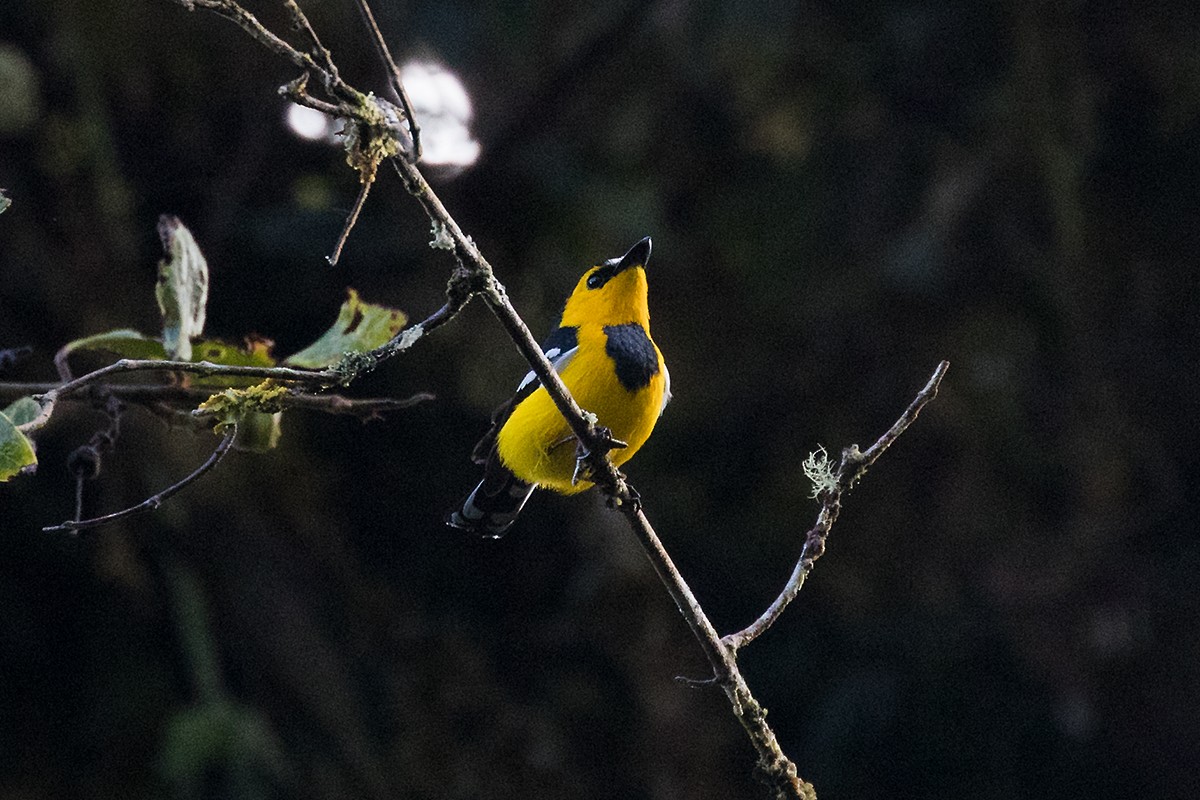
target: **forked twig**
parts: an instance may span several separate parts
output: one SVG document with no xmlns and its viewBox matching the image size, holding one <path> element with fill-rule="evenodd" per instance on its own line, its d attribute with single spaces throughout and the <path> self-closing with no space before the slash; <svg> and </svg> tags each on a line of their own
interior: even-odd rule
<svg viewBox="0 0 1200 800">
<path fill-rule="evenodd" d="M 212 469 L 221 461 L 231 447 L 237 432 L 237 425 L 230 425 L 217 447 L 204 463 L 185 478 L 136 505 L 111 514 L 85 520 L 66 521 L 58 525 L 46 526 L 42 530 L 46 532 L 69 531 L 77 531 L 101 526 L 141 512 L 157 509 L 165 501 L 182 490 Z"/>
</svg>

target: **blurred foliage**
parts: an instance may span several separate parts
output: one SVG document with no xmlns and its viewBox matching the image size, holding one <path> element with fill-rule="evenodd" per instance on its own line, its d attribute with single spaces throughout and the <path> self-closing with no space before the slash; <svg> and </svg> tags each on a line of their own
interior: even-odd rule
<svg viewBox="0 0 1200 800">
<path fill-rule="evenodd" d="M 23 473 L 30 473 L 36 468 L 37 458 L 33 443 L 16 427 L 29 421 L 37 415 L 38 405 L 30 398 L 21 398 L 0 412 L 0 482 L 4 482 Z M 29 402 L 34 402 L 33 415 L 29 414 Z"/>
<path fill-rule="evenodd" d="M 822 797 L 1184 797 L 1200 780 L 1198 458 L 1190 419 L 1198 413 L 1196 219 L 1200 206 L 1200 53 L 1194 4 L 924 3 L 379 3 L 375 13 L 399 55 L 440 59 L 471 92 L 482 157 L 470 171 L 430 173 L 447 206 L 492 262 L 530 325 L 547 330 L 582 268 L 652 234 L 654 335 L 670 362 L 676 399 L 628 472 L 685 576 L 723 633 L 750 622 L 782 586 L 816 510 L 802 472 L 805 455 L 881 434 L 944 356 L 953 364 L 940 397 L 855 490 L 802 597 L 740 660 L 784 745 Z M 159 511 L 79 539 L 45 538 L 37 529 L 73 506 L 74 483 L 59 464 L 105 420 L 86 411 L 55 423 L 38 442 L 39 471 L 0 490 L 0 710 L 0 796 L 151 796 L 720 798 L 754 796 L 750 751 L 722 696 L 679 688 L 674 675 L 702 676 L 702 658 L 635 544 L 597 497 L 536 497 L 513 533 L 496 544 L 465 540 L 442 527 L 442 514 L 477 478 L 466 455 L 524 368 L 486 309 L 471 306 L 462 318 L 355 386 L 362 396 L 432 390 L 440 399 L 374 424 L 296 414 L 277 450 L 236 456 Z M 317 339 L 350 287 L 420 318 L 439 306 L 449 265 L 421 212 L 384 170 L 336 269 L 323 262 L 360 187 L 340 148 L 291 136 L 275 88 L 297 75 L 225 21 L 160 0 L 10 0 L 0 5 L 0 99 L 0 182 L 14 203 L 0 218 L 0 348 L 34 347 L 3 380 L 52 380 L 55 350 L 96 330 L 156 329 L 154 219 L 173 213 L 197 235 L 212 268 L 208 329 L 267 333 L 288 353 Z M 191 468 L 212 443 L 130 411 L 118 445 L 85 493 L 85 508 L 101 514 L 141 500 Z M 365 89 L 386 86 L 350 2 L 304 3 L 349 81 Z M 201 698 L 188 663 L 186 622 L 170 589 L 177 563 L 201 586 L 223 700 Z M 267 23 L 288 30 L 279 4 L 252 4 Z M 275 739 L 270 769 L 254 754 Z"/>
</svg>

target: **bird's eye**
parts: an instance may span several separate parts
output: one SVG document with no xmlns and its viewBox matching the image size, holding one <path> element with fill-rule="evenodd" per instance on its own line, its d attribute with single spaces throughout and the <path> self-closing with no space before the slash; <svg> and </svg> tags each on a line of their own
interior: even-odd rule
<svg viewBox="0 0 1200 800">
<path fill-rule="evenodd" d="M 600 271 L 596 271 L 588 278 L 587 283 L 588 288 L 593 289 L 598 288 L 604 284 L 603 276 L 600 273 Z"/>
</svg>

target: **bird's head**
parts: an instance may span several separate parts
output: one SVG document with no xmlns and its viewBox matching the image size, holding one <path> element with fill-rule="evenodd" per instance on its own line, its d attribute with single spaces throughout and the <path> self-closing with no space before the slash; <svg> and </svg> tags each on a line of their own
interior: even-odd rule
<svg viewBox="0 0 1200 800">
<path fill-rule="evenodd" d="M 651 251 L 651 239 L 645 236 L 621 257 L 610 259 L 591 268 L 583 274 L 566 304 L 561 321 L 562 326 L 576 326 L 587 323 L 612 325 L 636 321 L 648 327 L 649 317 L 647 298 L 648 287 L 645 270 Z"/>
</svg>

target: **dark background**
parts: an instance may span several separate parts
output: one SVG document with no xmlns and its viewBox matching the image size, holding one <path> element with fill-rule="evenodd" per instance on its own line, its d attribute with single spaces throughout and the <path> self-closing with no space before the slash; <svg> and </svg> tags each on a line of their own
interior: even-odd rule
<svg viewBox="0 0 1200 800">
<path fill-rule="evenodd" d="M 481 160 L 463 174 L 429 170 L 447 206 L 495 266 L 525 318 L 540 335 L 583 268 L 651 234 L 654 334 L 670 362 L 676 397 L 649 444 L 627 468 L 667 546 L 721 633 L 749 624 L 782 586 L 817 510 L 799 465 L 811 449 L 870 442 L 893 421 L 943 357 L 952 365 L 940 396 L 855 490 L 807 586 L 779 623 L 740 659 L 785 748 L 823 798 L 1194 797 L 1200 782 L 1200 549 L 1196 528 L 1200 52 L 1194 3 L 562 3 L 378 3 L 375 10 L 399 58 L 436 58 L 461 76 L 474 102 Z M 441 516 L 477 479 L 467 453 L 525 367 L 484 306 L 475 303 L 456 321 L 351 389 L 356 397 L 433 391 L 438 399 L 367 426 L 343 417 L 288 413 L 282 446 L 266 455 L 237 454 L 159 511 L 76 538 L 39 532 L 72 513 L 74 485 L 64 458 L 105 422 L 77 405 L 39 437 L 40 470 L 0 489 L 0 797 L 757 798 L 752 751 L 719 691 L 681 688 L 674 676 L 703 677 L 704 658 L 622 522 L 595 496 L 537 496 L 507 539 L 481 543 L 442 527 Z M 450 265 L 419 208 L 385 170 L 337 269 L 324 263 L 358 186 L 339 149 L 293 137 L 275 88 L 298 74 L 222 19 L 161 0 L 8 0 L 0 5 L 0 181 L 15 203 L 0 219 L 0 346 L 35 348 L 4 380 L 51 380 L 53 351 L 74 338 L 121 326 L 156 333 L 157 215 L 177 213 L 203 246 L 213 272 L 207 332 L 234 339 L 258 332 L 292 353 L 329 326 L 348 286 L 422 318 L 438 306 Z M 188 473 L 216 442 L 132 409 L 85 502 L 92 515 L 131 505 Z M 350 0 L 304 2 L 350 83 L 383 92 L 384 81 Z M 275 2 L 251 7 L 287 34 Z"/>
</svg>

